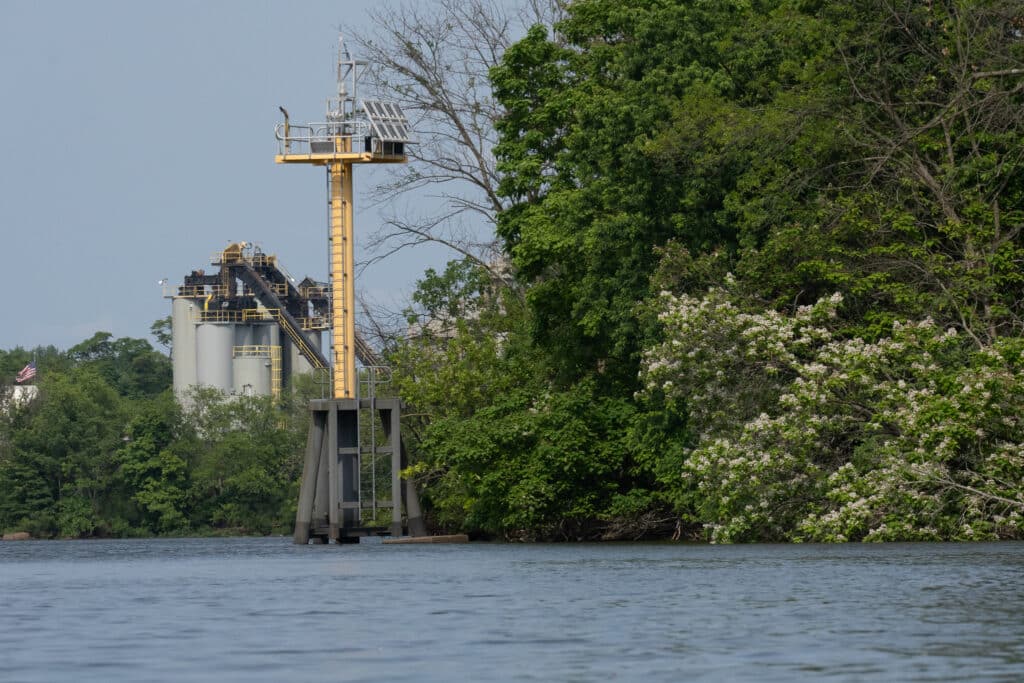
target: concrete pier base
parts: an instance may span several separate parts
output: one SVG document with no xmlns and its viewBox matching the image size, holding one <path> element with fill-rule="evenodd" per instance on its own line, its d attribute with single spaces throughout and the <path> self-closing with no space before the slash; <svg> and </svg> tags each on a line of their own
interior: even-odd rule
<svg viewBox="0 0 1024 683">
<path fill-rule="evenodd" d="M 411 481 L 402 481 L 399 472 L 408 465 L 400 434 L 401 401 L 395 398 L 375 399 L 323 399 L 310 401 L 311 416 L 293 538 L 295 544 L 320 543 L 354 543 L 364 536 L 425 536 L 426 532 L 415 487 Z M 362 516 L 366 508 L 361 484 L 362 458 L 369 455 L 390 458 L 390 499 L 373 500 L 371 510 L 391 508 L 391 521 L 383 527 L 373 518 L 363 525 Z M 374 437 L 370 445 L 365 444 L 360 429 L 360 413 L 379 421 L 383 438 L 379 444 Z"/>
</svg>

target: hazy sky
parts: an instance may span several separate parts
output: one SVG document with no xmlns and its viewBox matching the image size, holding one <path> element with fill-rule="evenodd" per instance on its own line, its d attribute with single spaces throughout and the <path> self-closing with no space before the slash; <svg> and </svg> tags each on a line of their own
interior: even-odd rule
<svg viewBox="0 0 1024 683">
<path fill-rule="evenodd" d="M 64 349 L 103 329 L 117 336 L 148 337 L 150 324 L 171 310 L 157 282 L 164 277 L 177 284 L 193 268 L 208 267 L 210 256 L 231 241 L 251 240 L 278 257 L 294 276 L 327 279 L 325 171 L 320 167 L 275 165 L 274 125 L 280 120 L 279 104 L 288 107 L 293 122 L 322 120 L 326 98 L 333 93 L 337 26 L 366 31 L 371 0 L 276 2 L 253 0 L 176 0 L 172 2 L 39 2 L 7 0 L 0 23 L 0 253 L 4 296 L 0 321 L 0 349 L 52 344 Z M 408 250 L 368 269 L 356 286 L 375 300 L 402 301 L 425 268 L 442 264 L 450 256 L 437 249 Z M 366 166 L 356 168 L 356 243 L 379 226 L 378 210 L 357 199 L 379 172 Z"/>
</svg>

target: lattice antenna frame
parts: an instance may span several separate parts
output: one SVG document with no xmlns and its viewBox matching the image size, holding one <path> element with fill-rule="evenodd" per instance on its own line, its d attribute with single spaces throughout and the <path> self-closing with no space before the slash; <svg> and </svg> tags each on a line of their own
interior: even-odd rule
<svg viewBox="0 0 1024 683">
<path fill-rule="evenodd" d="M 353 58 L 345 44 L 343 35 L 339 33 L 336 69 L 337 97 L 328 99 L 327 106 L 326 120 L 331 123 L 340 123 L 354 120 L 357 116 L 358 85 L 362 70 L 368 65 L 367 61 Z"/>
</svg>

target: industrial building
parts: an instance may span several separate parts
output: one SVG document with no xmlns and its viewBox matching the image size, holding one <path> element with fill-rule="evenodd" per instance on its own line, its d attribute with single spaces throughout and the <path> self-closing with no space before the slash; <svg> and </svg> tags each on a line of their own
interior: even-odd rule
<svg viewBox="0 0 1024 683">
<path fill-rule="evenodd" d="M 208 274 L 204 269 L 194 270 L 165 294 L 172 302 L 172 358 L 174 391 L 180 397 L 185 397 L 192 386 L 213 387 L 227 394 L 279 396 L 295 374 L 317 372 L 323 374 L 325 385 L 329 380 L 329 362 L 321 349 L 322 331 L 330 327 L 329 287 L 308 277 L 298 282 L 282 267 L 275 256 L 266 254 L 257 246 L 237 241 L 214 255 L 210 262 L 215 269 Z"/>
</svg>

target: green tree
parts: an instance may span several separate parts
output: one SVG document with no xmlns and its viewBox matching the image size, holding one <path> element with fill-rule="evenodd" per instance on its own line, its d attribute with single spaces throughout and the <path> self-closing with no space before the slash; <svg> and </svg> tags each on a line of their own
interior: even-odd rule
<svg viewBox="0 0 1024 683">
<path fill-rule="evenodd" d="M 730 201 L 742 183 L 751 158 L 764 153 L 759 124 L 780 131 L 789 121 L 756 117 L 784 98 L 802 74 L 799 64 L 821 48 L 814 18 L 791 3 L 676 3 L 593 0 L 573 4 L 557 39 L 548 39 L 539 27 L 507 52 L 503 64 L 492 71 L 496 96 L 509 112 L 497 126 L 502 138 L 497 150 L 504 176 L 501 188 L 517 203 L 499 217 L 499 227 L 520 274 L 528 284 L 538 344 L 549 352 L 549 361 L 561 383 L 593 374 L 619 392 L 631 392 L 635 384 L 641 328 L 637 319 L 637 303 L 650 295 L 650 275 L 657 263 L 656 248 L 673 239 L 697 252 L 735 251 L 741 238 Z"/>
<path fill-rule="evenodd" d="M 164 347 L 170 356 L 172 348 L 172 317 L 169 315 L 153 322 L 150 328 L 150 332 L 160 345 Z"/>
<path fill-rule="evenodd" d="M 288 529 L 294 520 L 294 510 L 306 424 L 300 431 L 292 420 L 276 406 L 270 397 L 227 397 L 213 389 L 197 389 L 190 398 L 184 419 L 196 437 L 191 445 L 193 452 L 189 497 L 194 523 L 245 531 L 266 533 Z"/>
<path fill-rule="evenodd" d="M 169 391 L 154 399 L 133 402 L 123 445 L 117 452 L 118 477 L 122 486 L 123 504 L 129 501 L 134 509 L 130 514 L 132 524 L 152 533 L 181 533 L 190 527 L 188 493 L 190 486 L 190 454 L 195 445 L 183 424 L 180 406 Z"/>
<path fill-rule="evenodd" d="M 1019 234 L 1024 220 L 1024 169 L 1021 150 L 1024 143 L 1024 43 L 1020 33 L 1021 11 L 1019 3 L 1002 0 L 928 3 L 880 2 L 868 13 L 855 6 L 832 9 L 836 21 L 856 25 L 839 46 L 848 71 L 850 103 L 837 117 L 843 132 L 858 153 L 854 168 L 864 190 L 850 195 L 843 217 L 871 240 L 857 269 L 869 258 L 877 289 L 910 315 L 930 315 L 957 327 L 980 345 L 993 342 L 1000 333 L 1021 331 L 1024 276 L 1019 266 L 1024 258 Z M 858 291 L 860 299 L 871 297 L 870 291 Z"/>
<path fill-rule="evenodd" d="M 894 319 L 929 316 L 962 330 L 980 346 L 1020 329 L 1020 254 L 1022 94 L 1020 87 L 1024 57 L 1018 3 L 997 0 L 921 3 L 879 0 L 867 3 L 827 3 L 816 10 L 826 47 L 788 95 L 790 117 L 769 111 L 752 119 L 759 127 L 759 152 L 726 203 L 741 227 L 743 250 L 734 271 L 749 293 L 780 307 L 793 307 L 840 290 L 845 295 L 844 315 L 854 333 L 875 337 L 887 334 Z M 796 153 L 779 155 L 781 142 Z M 788 207 L 783 213 L 765 207 Z"/>
<path fill-rule="evenodd" d="M 526 288 L 535 334 L 557 389 L 595 378 L 600 397 L 629 397 L 642 349 L 674 333 L 653 315 L 658 289 L 696 297 L 731 271 L 737 275 L 730 288 L 743 315 L 793 315 L 838 290 L 845 298 L 835 333 L 841 338 L 886 339 L 895 320 L 931 316 L 944 329 L 952 324 L 980 349 L 1002 344 L 1002 335 L 1019 335 L 1021 324 L 1021 146 L 1023 65 L 1020 4 L 998 0 L 921 3 L 881 0 L 864 3 L 768 2 L 678 3 L 583 0 L 572 5 L 554 37 L 535 27 L 492 72 L 496 96 L 508 112 L 499 125 L 501 188 L 514 204 L 499 216 L 499 228 Z M 642 395 L 632 426 L 634 459 L 670 491 L 671 471 L 687 466 L 689 447 L 706 432 L 746 424 L 793 377 L 763 375 L 759 363 L 739 355 L 718 369 L 733 382 L 725 399 L 707 399 L 692 381 L 680 394 L 657 387 Z M 682 514 L 707 519 L 700 502 L 663 491 Z M 754 537 L 785 533 L 765 527 L 744 532 Z M 671 337 L 664 342 L 692 349 L 695 340 Z M 713 340 L 714 329 L 693 328 L 688 334 Z M 644 499 L 640 476 L 634 490 Z M 703 415 L 705 402 L 717 412 Z"/>
<path fill-rule="evenodd" d="M 122 396 L 133 397 L 154 396 L 167 389 L 171 383 L 171 364 L 169 358 L 155 351 L 147 340 L 128 338 L 113 339 L 109 332 L 97 332 L 94 336 L 69 349 L 67 355 L 74 363 L 92 365 Z"/>
<path fill-rule="evenodd" d="M 117 466 L 115 454 L 122 441 L 125 428 L 125 409 L 120 398 L 99 373 L 90 368 L 75 368 L 71 372 L 49 375 L 41 380 L 39 397 L 15 416 L 11 437 L 14 458 L 18 463 L 10 468 L 8 476 L 15 476 L 23 493 L 10 503 L 25 512 L 25 516 L 42 515 L 55 519 L 55 526 L 47 530 L 63 536 L 80 536 L 109 532 L 113 521 L 106 516 L 111 504 L 111 482 Z"/>
<path fill-rule="evenodd" d="M 433 422 L 423 448 L 447 469 L 433 493 L 441 523 L 517 539 L 584 539 L 601 535 L 606 527 L 599 521 L 615 501 L 629 464 L 629 448 L 624 444 L 632 411 L 629 403 L 595 396 L 591 383 L 582 383 L 571 390 L 536 397 L 520 389 L 501 395 L 468 418 L 449 417 Z"/>
<path fill-rule="evenodd" d="M 169 360 L 141 339 L 115 338 L 102 331 L 67 351 L 40 357 L 39 396 L 30 402 L 5 405 L 0 414 L 0 528 L 31 531 L 36 536 L 79 537 L 101 535 L 177 534 L 219 528 L 264 532 L 287 528 L 293 518 L 302 444 L 308 419 L 303 398 L 297 393 L 276 403 L 267 398 L 226 397 L 216 392 L 199 391 L 185 414 L 170 389 Z M 16 350 L 4 356 L 14 366 L 28 356 L 27 352 Z"/>
</svg>

